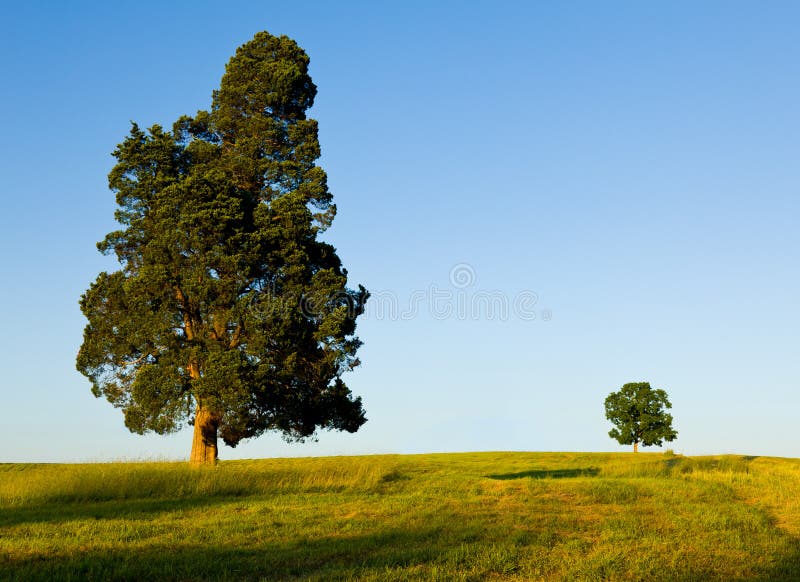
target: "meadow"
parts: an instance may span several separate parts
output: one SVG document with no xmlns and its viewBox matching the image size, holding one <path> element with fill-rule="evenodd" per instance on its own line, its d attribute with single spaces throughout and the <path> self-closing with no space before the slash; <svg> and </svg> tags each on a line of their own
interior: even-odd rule
<svg viewBox="0 0 800 582">
<path fill-rule="evenodd" d="M 661 454 L 503 453 L 468 453 L 226 461 L 207 469 L 193 469 L 182 463 L 0 464 L 0 580 L 689 580 L 800 580 L 800 460 L 741 456 L 687 457 Z"/>
</svg>

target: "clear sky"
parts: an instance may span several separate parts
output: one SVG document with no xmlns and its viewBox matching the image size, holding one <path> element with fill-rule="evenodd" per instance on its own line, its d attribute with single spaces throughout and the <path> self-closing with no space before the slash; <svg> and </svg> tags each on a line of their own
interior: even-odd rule
<svg viewBox="0 0 800 582">
<path fill-rule="evenodd" d="M 170 126 L 179 115 L 206 108 L 230 55 L 259 30 L 291 36 L 308 52 L 319 94 L 311 115 L 319 120 L 322 160 L 340 213 L 326 238 L 337 247 L 354 284 L 363 283 L 376 296 L 359 327 L 364 365 L 346 380 L 364 400 L 369 421 L 356 435 L 322 432 L 317 443 L 285 444 L 275 434 L 220 451 L 221 458 L 469 450 L 624 450 L 607 436 L 603 399 L 627 381 L 646 381 L 669 392 L 679 438 L 670 447 L 682 453 L 743 453 L 800 457 L 800 228 L 800 47 L 798 2 L 664 1 L 660 2 L 300 2 L 5 2 L 0 21 L 1 106 L 0 175 L 0 350 L 1 462 L 188 457 L 191 434 L 138 436 L 126 432 L 120 412 L 94 396 L 73 365 L 85 323 L 77 301 L 99 271 L 115 268 L 94 246 L 113 225 L 114 197 L 105 184 L 114 148 L 127 134 L 130 121 Z"/>
</svg>

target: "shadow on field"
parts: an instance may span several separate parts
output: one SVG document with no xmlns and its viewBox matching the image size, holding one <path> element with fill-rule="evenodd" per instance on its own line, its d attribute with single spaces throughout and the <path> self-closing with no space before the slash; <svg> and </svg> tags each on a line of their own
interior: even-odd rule
<svg viewBox="0 0 800 582">
<path fill-rule="evenodd" d="M 520 472 L 500 474 L 490 474 L 485 477 L 497 480 L 508 480 L 529 478 L 532 479 L 543 479 L 550 478 L 555 479 L 584 477 L 589 476 L 596 476 L 599 472 L 599 468 L 581 468 L 577 469 L 538 470 L 532 470 Z"/>
<path fill-rule="evenodd" d="M 386 576 L 391 569 L 426 564 L 440 559 L 441 549 L 436 543 L 440 530 L 433 528 L 426 530 L 399 530 L 367 535 L 342 536 L 267 544 L 254 539 L 252 548 L 214 545 L 162 545 L 106 551 L 86 551 L 67 556 L 52 556 L 0 561 L 0 578 L 11 572 L 13 580 L 50 580 L 67 579 L 94 580 L 261 580 L 309 579 L 318 580 L 348 578 L 375 575 Z"/>
<path fill-rule="evenodd" d="M 800 539 L 794 538 L 792 545 L 792 551 L 779 557 L 772 566 L 766 572 L 759 576 L 751 579 L 761 582 L 786 581 L 800 581 Z"/>
<path fill-rule="evenodd" d="M 66 521 L 91 519 L 98 520 L 120 519 L 131 520 L 149 520 L 159 513 L 193 509 L 218 504 L 235 498 L 208 497 L 200 498 L 151 500 L 146 499 L 112 500 L 80 503 L 74 502 L 59 503 L 51 501 L 45 503 L 15 507 L 0 507 L 0 527 L 8 527 L 31 523 L 57 523 Z"/>
</svg>

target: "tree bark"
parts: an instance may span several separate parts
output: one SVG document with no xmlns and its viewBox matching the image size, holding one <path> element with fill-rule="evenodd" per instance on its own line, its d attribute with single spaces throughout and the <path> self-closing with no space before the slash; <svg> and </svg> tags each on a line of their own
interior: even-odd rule
<svg viewBox="0 0 800 582">
<path fill-rule="evenodd" d="M 638 441 L 633 443 L 633 452 L 636 453 L 638 452 Z"/>
<path fill-rule="evenodd" d="M 198 407 L 195 418 L 192 446 L 190 458 L 190 462 L 193 466 L 212 465 L 216 463 L 218 457 L 217 438 L 217 431 L 219 420 L 214 414 L 207 409 L 202 407 Z"/>
</svg>

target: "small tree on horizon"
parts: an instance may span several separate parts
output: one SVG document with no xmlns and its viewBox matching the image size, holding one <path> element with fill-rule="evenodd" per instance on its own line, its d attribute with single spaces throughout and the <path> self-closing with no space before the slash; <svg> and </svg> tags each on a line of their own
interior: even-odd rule
<svg viewBox="0 0 800 582">
<path fill-rule="evenodd" d="M 620 391 L 612 393 L 605 400 L 606 418 L 616 426 L 607 434 L 623 445 L 633 445 L 633 452 L 637 453 L 640 442 L 643 446 L 660 446 L 665 441 L 672 441 L 677 437 L 677 433 L 672 427 L 673 416 L 664 411 L 672 406 L 664 390 L 651 388 L 650 384 L 646 382 L 624 384 Z"/>
<path fill-rule="evenodd" d="M 178 119 L 170 132 L 157 125 L 144 132 L 134 123 L 129 135 L 117 148 L 109 182 L 119 207 L 114 216 L 122 227 L 97 244 L 100 252 L 117 256 L 121 269 L 100 274 L 79 302 L 87 322 L 76 368 L 91 381 L 93 393 L 123 410 L 126 427 L 136 433 L 171 433 L 188 424 L 195 426 L 190 458 L 194 465 L 216 462 L 218 435 L 229 447 L 273 429 L 291 441 L 313 436 L 318 428 L 355 432 L 366 421 L 360 398 L 354 398 L 340 376 L 360 364 L 356 354 L 361 343 L 353 333 L 369 293 L 362 287 L 348 289 L 347 276 L 334 247 L 317 239 L 336 215 L 324 170 L 315 163 L 320 155 L 317 121 L 306 117 L 317 90 L 308 73 L 309 57 L 293 40 L 260 32 L 231 57 L 209 110 Z"/>
</svg>

